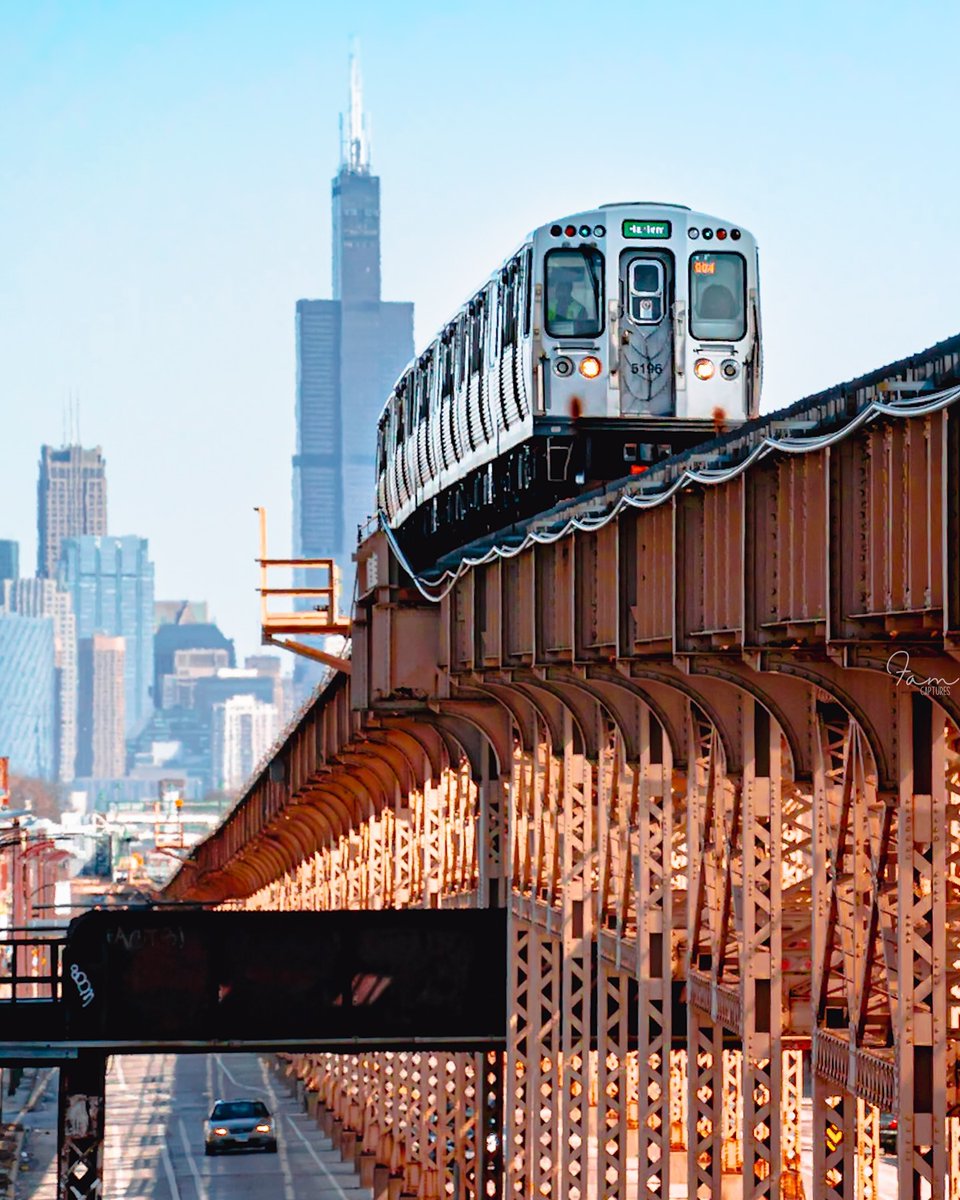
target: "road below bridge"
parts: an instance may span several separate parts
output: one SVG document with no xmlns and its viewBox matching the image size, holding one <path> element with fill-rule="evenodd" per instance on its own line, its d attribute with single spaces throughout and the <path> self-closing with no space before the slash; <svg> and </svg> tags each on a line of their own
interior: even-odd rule
<svg viewBox="0 0 960 1200">
<path fill-rule="evenodd" d="M 371 1193 L 346 1164 L 263 1059 L 251 1054 L 174 1056 L 158 1055 L 114 1057 L 107 1078 L 107 1114 L 104 1194 L 114 1200 L 282 1200 L 369 1200 Z M 204 1154 L 202 1123 L 216 1098 L 258 1097 L 264 1101 L 276 1118 L 279 1147 L 277 1155 L 257 1151 L 232 1153 L 208 1159 Z M 15 1200 L 56 1200 L 56 1073 L 52 1071 L 45 1101 L 25 1117 L 29 1169 L 20 1173 Z"/>
</svg>

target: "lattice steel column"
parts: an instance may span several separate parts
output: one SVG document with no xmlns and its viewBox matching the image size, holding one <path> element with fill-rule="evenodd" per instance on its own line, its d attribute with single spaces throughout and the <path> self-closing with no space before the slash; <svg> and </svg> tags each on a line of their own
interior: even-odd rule
<svg viewBox="0 0 960 1200">
<path fill-rule="evenodd" d="M 745 1131 L 744 1125 L 745 1101 L 743 1093 L 744 1077 L 744 1055 L 741 1049 L 729 1048 L 722 1051 L 721 1137 L 721 1172 L 728 1175 L 741 1175 L 744 1171 L 744 1155 Z M 748 1188 L 748 1181 L 745 1177 L 744 1186 Z"/>
<path fill-rule="evenodd" d="M 598 1086 L 597 1151 L 598 1173 L 597 1195 L 600 1200 L 627 1200 L 627 1120 L 628 1100 L 627 1067 L 629 1018 L 629 996 L 628 977 L 601 961 L 597 973 L 597 1042 Z"/>
<path fill-rule="evenodd" d="M 859 1098 L 857 1104 L 857 1116 L 858 1200 L 879 1200 L 879 1163 L 881 1152 L 879 1132 L 879 1109 Z"/>
<path fill-rule="evenodd" d="M 512 934 L 509 943 L 510 999 L 507 1064 L 505 1086 L 506 1122 L 506 1144 L 503 1151 L 506 1163 L 508 1195 L 520 1198 L 528 1195 L 528 1182 L 532 1175 L 532 1149 L 529 1143 L 528 1117 L 531 1104 L 532 1053 L 531 1040 L 534 1036 L 532 1012 L 536 1005 L 531 976 L 531 960 L 537 951 L 535 933 L 528 924 L 510 914 L 508 918 Z"/>
<path fill-rule="evenodd" d="M 530 1110 L 529 1130 L 534 1194 L 545 1199 L 559 1196 L 558 1182 L 560 1163 L 558 1142 L 559 1122 L 559 1087 L 558 1072 L 560 1045 L 561 999 L 561 945 L 551 934 L 532 930 L 531 939 L 533 1017 L 531 1063 L 533 1075 L 529 1094 Z"/>
<path fill-rule="evenodd" d="M 803 1053 L 798 1050 L 786 1050 L 782 1057 L 782 1088 L 780 1106 L 782 1175 L 781 1180 L 781 1194 L 785 1200 L 801 1200 L 804 1193 L 801 1174 L 802 1136 L 803 1076 Z"/>
<path fill-rule="evenodd" d="M 670 1171 L 672 999 L 672 932 L 673 926 L 671 849 L 673 828 L 672 761 L 669 747 L 658 720 L 645 708 L 642 713 L 642 760 L 634 772 L 636 803 L 630 807 L 630 823 L 638 829 L 637 855 L 633 863 L 638 975 L 638 1166 L 640 1194 L 651 1199 L 670 1195 Z"/>
<path fill-rule="evenodd" d="M 585 899 L 585 873 L 589 868 L 593 844 L 593 810 L 588 763 L 573 752 L 568 717 L 566 745 L 562 763 L 561 798 L 562 805 L 561 900 L 563 924 L 562 999 L 563 1016 L 560 1127 L 561 1194 L 572 1200 L 588 1200 L 589 1144 L 590 1037 L 593 999 L 592 960 L 593 909 Z"/>
<path fill-rule="evenodd" d="M 743 1020 L 743 1097 L 744 1195 L 779 1198 L 781 1169 L 780 1106 L 782 1087 L 782 956 L 780 730 L 760 704 L 747 705 L 744 712 L 744 795 L 742 829 L 743 892 L 742 896 L 743 958 L 740 965 Z"/>
<path fill-rule="evenodd" d="M 814 1121 L 813 1138 L 814 1166 L 813 1187 L 815 1200 L 855 1200 L 856 1157 L 857 1153 L 856 1100 L 846 1092 L 839 1092 L 835 1086 L 814 1074 Z"/>
<path fill-rule="evenodd" d="M 722 1100 L 723 1086 L 721 1028 L 691 1004 L 688 1008 L 687 1055 L 688 1083 L 688 1110 L 687 1195 L 695 1200 L 721 1200 L 722 1174 Z"/>
<path fill-rule="evenodd" d="M 901 1197 L 919 1196 L 924 1192 L 934 1200 L 943 1200 L 946 1179 L 947 1051 L 946 922 L 946 771 L 943 714 L 923 695 L 901 697 L 899 734 L 906 770 L 901 770 L 898 834 L 898 911 L 897 936 L 899 967 L 898 1050 L 900 1079 L 912 1082 L 912 1087 L 901 1087 L 898 1096 L 898 1178 Z"/>
</svg>

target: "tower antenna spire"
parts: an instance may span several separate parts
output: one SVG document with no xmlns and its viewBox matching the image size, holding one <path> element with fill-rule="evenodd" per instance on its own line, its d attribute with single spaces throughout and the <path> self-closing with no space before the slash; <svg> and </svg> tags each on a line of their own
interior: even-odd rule
<svg viewBox="0 0 960 1200">
<path fill-rule="evenodd" d="M 350 79 L 349 100 L 346 123 L 346 144 L 344 148 L 342 165 L 352 172 L 368 173 L 370 168 L 369 141 L 366 117 L 363 108 L 362 83 L 359 59 L 359 44 L 355 37 L 352 42 L 349 60 Z"/>
</svg>

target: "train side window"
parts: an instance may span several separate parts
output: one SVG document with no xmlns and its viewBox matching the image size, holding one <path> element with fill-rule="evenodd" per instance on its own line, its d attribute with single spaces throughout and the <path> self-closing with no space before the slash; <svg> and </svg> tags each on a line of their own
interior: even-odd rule
<svg viewBox="0 0 960 1200">
<path fill-rule="evenodd" d="M 430 413 L 430 359 L 416 367 L 416 397 L 418 401 L 419 417 L 420 421 L 426 421 Z"/>
<path fill-rule="evenodd" d="M 501 344 L 504 348 L 515 343 L 517 330 L 516 311 L 517 273 L 516 262 L 512 261 L 502 274 L 500 288 Z"/>
<path fill-rule="evenodd" d="M 603 254 L 592 247 L 553 249 L 547 253 L 545 263 L 546 299 L 546 328 L 549 335 L 556 337 L 579 336 L 596 337 L 603 331 Z"/>
<path fill-rule="evenodd" d="M 454 332 L 452 327 L 448 327 L 443 335 L 440 346 L 440 377 L 441 383 L 440 396 L 441 400 L 452 394 L 453 390 L 454 360 L 454 346 L 453 342 Z"/>
<path fill-rule="evenodd" d="M 377 470 L 378 476 L 384 474 L 386 470 L 387 454 L 386 439 L 387 433 L 388 417 L 385 413 L 379 423 L 378 429 L 377 448 Z"/>
<path fill-rule="evenodd" d="M 471 374 L 480 372 L 482 365 L 483 329 L 483 301 L 481 295 L 470 307 L 470 348 L 469 369 Z"/>
<path fill-rule="evenodd" d="M 633 322 L 640 324 L 658 324 L 664 314 L 664 290 L 665 275 L 662 262 L 652 259 L 636 259 L 630 264 L 629 279 L 629 315 Z"/>
<path fill-rule="evenodd" d="M 690 256 L 690 327 L 694 337 L 714 341 L 734 341 L 742 339 L 746 332 L 746 264 L 741 254 L 730 252 L 714 253 L 700 252 Z"/>
<path fill-rule="evenodd" d="M 490 284 L 484 294 L 484 309 L 485 313 L 484 330 L 487 343 L 487 364 L 490 368 L 495 364 L 499 350 L 498 341 L 500 325 L 497 319 L 497 309 L 499 289 L 496 285 Z"/>
<path fill-rule="evenodd" d="M 462 313 L 456 320 L 454 338 L 454 385 L 458 390 L 466 380 L 467 332 L 467 319 Z"/>
<path fill-rule="evenodd" d="M 532 249 L 528 248 L 523 255 L 522 266 L 522 280 L 523 284 L 522 293 L 523 315 L 523 337 L 529 337 L 531 331 L 532 315 L 533 276 L 532 265 Z"/>
<path fill-rule="evenodd" d="M 395 422 L 396 444 L 398 449 L 403 445 L 406 435 L 406 407 L 404 395 L 401 393 L 397 395 L 395 402 Z"/>
</svg>

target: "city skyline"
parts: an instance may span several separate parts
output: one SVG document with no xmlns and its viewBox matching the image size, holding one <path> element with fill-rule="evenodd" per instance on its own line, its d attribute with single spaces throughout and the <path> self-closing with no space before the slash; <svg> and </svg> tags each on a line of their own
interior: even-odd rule
<svg viewBox="0 0 960 1200">
<path fill-rule="evenodd" d="M 732 5 L 725 22 L 705 3 L 658 14 L 660 52 L 645 67 L 644 88 L 670 106 L 671 125 L 693 131 L 715 122 L 723 69 L 744 76 L 740 95 L 729 99 L 731 136 L 659 137 L 635 150 L 636 81 L 627 70 L 603 71 L 603 103 L 583 94 L 610 33 L 581 37 L 582 12 L 569 3 L 522 11 L 497 1 L 483 9 L 372 3 L 359 12 L 289 2 L 275 8 L 214 0 L 200 8 L 66 5 L 10 11 L 0 38 L 0 124 L 10 181 L 0 200 L 7 284 L 0 292 L 0 408 L 6 417 L 0 455 L 5 488 L 0 537 L 19 540 L 23 563 L 35 560 L 32 505 L 36 449 L 60 431 L 65 404 L 79 395 L 84 444 L 105 447 L 116 526 L 148 535 L 158 568 L 158 595 L 202 595 L 245 653 L 258 645 L 255 504 L 266 504 L 278 554 L 290 549 L 289 457 L 294 438 L 295 299 L 330 294 L 328 180 L 339 153 L 336 116 L 342 108 L 350 34 L 360 36 L 368 109 L 377 116 L 372 143 L 383 196 L 383 294 L 417 303 L 416 345 L 420 347 L 532 226 L 585 204 L 642 197 L 687 203 L 743 222 L 760 240 L 766 352 L 766 410 L 954 333 L 951 283 L 960 252 L 940 231 L 949 224 L 953 163 L 946 161 L 946 187 L 932 191 L 890 167 L 890 148 L 909 134 L 918 161 L 937 161 L 953 136 L 948 50 L 960 29 L 960 12 L 921 5 L 911 11 L 813 3 L 800 13 L 753 4 Z M 507 46 L 528 48 L 530 65 L 493 89 L 489 81 Z M 898 62 L 903 51 L 928 64 L 921 76 L 888 70 L 877 88 L 877 65 Z M 879 189 L 836 188 L 840 178 L 881 180 Z M 897 230 L 898 275 L 891 277 L 887 245 Z M 43 319 L 57 296 L 56 338 Z M 579 81 L 565 98 L 558 80 Z M 145 446 L 156 472 L 143 472 Z M 709 70 L 698 40 L 710 43 Z"/>
</svg>

